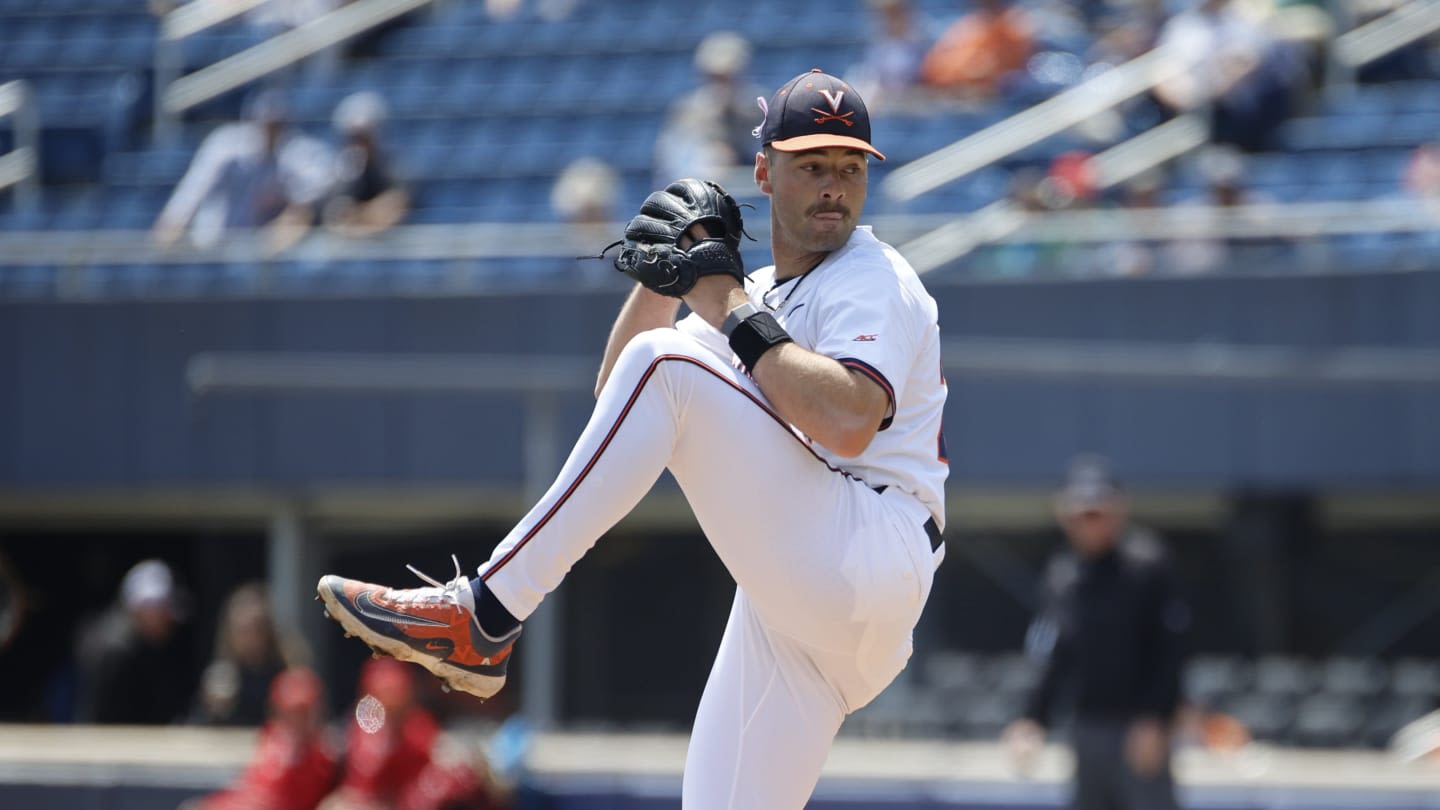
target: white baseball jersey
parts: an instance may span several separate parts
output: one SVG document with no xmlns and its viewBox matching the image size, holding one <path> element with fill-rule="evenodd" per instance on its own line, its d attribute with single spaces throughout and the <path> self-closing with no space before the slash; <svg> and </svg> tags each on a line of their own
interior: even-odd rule
<svg viewBox="0 0 1440 810">
<path fill-rule="evenodd" d="M 876 239 L 868 226 L 857 227 L 846 244 L 807 273 L 776 284 L 773 264 L 755 271 L 747 278 L 746 291 L 752 302 L 771 312 L 799 346 L 832 358 L 876 381 L 888 394 L 892 408 L 877 435 L 862 455 L 842 458 L 820 444 L 811 444 L 826 461 L 875 487 L 892 485 L 917 497 L 944 529 L 944 484 L 948 471 L 942 426 L 946 389 L 941 364 L 936 305 L 906 260 L 890 246 Z M 694 313 L 676 325 L 739 366 L 723 335 Z"/>
</svg>

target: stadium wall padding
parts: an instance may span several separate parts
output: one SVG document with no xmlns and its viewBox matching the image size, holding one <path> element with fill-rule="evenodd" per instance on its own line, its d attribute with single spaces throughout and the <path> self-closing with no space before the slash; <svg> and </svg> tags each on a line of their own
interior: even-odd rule
<svg viewBox="0 0 1440 810">
<path fill-rule="evenodd" d="M 196 398 L 185 386 L 185 363 L 198 352 L 520 353 L 597 359 L 622 294 L 613 291 L 426 298 L 0 301 L 0 490 L 51 492 L 252 486 L 272 490 L 365 484 L 520 486 L 525 406 L 519 397 L 501 394 L 222 394 Z M 1105 451 L 1134 480 L 1195 489 L 1425 487 L 1440 482 L 1440 385 L 1322 387 L 1292 384 L 970 378 L 951 374 L 946 428 L 953 483 L 1049 487 L 1072 452 Z M 1235 343 L 1320 349 L 1343 346 L 1440 348 L 1440 273 L 1378 273 L 1374 275 L 1235 277 L 945 285 L 934 288 L 946 337 L 1020 338 Z M 582 428 L 592 397 L 577 390 L 560 407 L 564 444 Z"/>
</svg>

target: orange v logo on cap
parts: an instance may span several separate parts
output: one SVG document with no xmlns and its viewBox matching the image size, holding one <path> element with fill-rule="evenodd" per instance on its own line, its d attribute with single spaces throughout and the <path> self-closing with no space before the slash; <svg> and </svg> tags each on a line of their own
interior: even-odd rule
<svg viewBox="0 0 1440 810">
<path fill-rule="evenodd" d="M 828 89 L 820 89 L 820 93 L 825 99 L 831 110 L 829 113 L 814 107 L 810 109 L 819 116 L 813 120 L 815 124 L 822 124 L 833 121 L 838 121 L 848 127 L 854 126 L 854 122 L 849 120 L 854 114 L 853 110 L 842 115 L 840 109 L 845 94 L 843 90 L 834 94 Z"/>
</svg>

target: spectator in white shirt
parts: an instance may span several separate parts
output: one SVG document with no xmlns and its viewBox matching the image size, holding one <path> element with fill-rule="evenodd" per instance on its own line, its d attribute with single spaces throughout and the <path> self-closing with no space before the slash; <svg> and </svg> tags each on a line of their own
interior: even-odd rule
<svg viewBox="0 0 1440 810">
<path fill-rule="evenodd" d="M 169 248 L 178 242 L 188 229 L 191 242 L 204 250 L 216 247 L 225 236 L 237 231 L 267 229 L 267 249 L 279 253 L 301 240 L 315 219 L 315 206 L 326 196 L 335 180 L 334 155 L 324 143 L 290 129 L 281 100 L 273 91 L 265 91 L 249 101 L 243 121 L 220 126 L 205 139 L 155 224 L 154 237 L 158 245 Z"/>
</svg>

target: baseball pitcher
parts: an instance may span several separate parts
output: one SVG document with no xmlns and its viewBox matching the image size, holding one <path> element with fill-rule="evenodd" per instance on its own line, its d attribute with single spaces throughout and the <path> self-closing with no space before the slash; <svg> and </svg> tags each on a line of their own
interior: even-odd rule
<svg viewBox="0 0 1440 810">
<path fill-rule="evenodd" d="M 612 327 L 599 374 L 596 409 L 554 484 L 470 578 L 459 570 L 451 582 L 400 590 L 328 575 L 317 586 L 330 615 L 376 650 L 423 666 L 452 686 L 484 698 L 500 690 L 522 623 L 598 539 L 638 503 L 666 467 L 677 480 L 709 541 L 737 584 L 733 608 L 694 722 L 684 774 L 683 806 L 689 810 L 804 807 L 844 717 L 870 702 L 902 670 L 911 653 L 911 637 L 943 555 L 945 448 L 941 422 L 946 390 L 941 368 L 936 305 L 904 258 L 858 223 L 867 196 L 869 161 L 884 159 L 872 142 L 869 114 L 855 89 L 818 69 L 788 81 L 761 107 L 754 180 L 770 201 L 773 265 L 745 274 L 738 247 L 744 229 L 739 206 L 717 184 L 687 178 L 651 195 L 628 225 L 614 264 L 637 282 Z M 681 300 L 691 313 L 677 322 Z"/>
</svg>

